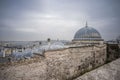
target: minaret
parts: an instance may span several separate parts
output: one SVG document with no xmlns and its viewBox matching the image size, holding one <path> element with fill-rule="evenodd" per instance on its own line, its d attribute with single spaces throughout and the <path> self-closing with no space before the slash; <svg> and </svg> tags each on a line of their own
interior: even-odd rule
<svg viewBox="0 0 120 80">
<path fill-rule="evenodd" d="M 88 27 L 87 20 L 86 22 L 86 27 L 85 25 L 86 29 Z"/>
</svg>

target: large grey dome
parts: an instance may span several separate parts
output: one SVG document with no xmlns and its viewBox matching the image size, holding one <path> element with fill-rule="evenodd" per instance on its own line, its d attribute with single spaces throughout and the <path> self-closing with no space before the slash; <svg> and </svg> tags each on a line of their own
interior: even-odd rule
<svg viewBox="0 0 120 80">
<path fill-rule="evenodd" d="M 100 33 L 95 29 L 91 27 L 88 27 L 86 24 L 86 26 L 77 31 L 74 37 L 74 40 L 102 40 L 101 37 Z"/>
</svg>

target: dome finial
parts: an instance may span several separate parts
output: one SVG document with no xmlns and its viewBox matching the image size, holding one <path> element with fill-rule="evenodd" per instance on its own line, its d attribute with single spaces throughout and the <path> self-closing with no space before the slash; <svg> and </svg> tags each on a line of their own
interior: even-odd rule
<svg viewBox="0 0 120 80">
<path fill-rule="evenodd" d="M 86 22 L 86 29 L 88 27 L 87 20 Z"/>
</svg>

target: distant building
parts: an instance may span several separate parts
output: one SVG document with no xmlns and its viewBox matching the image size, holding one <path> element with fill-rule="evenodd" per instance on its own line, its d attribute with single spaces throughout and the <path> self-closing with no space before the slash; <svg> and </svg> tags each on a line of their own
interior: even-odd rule
<svg viewBox="0 0 120 80">
<path fill-rule="evenodd" d="M 116 39 L 117 43 L 119 43 L 120 45 L 120 34 Z"/>
<path fill-rule="evenodd" d="M 98 44 L 103 43 L 104 40 L 102 38 L 100 34 L 97 30 L 93 28 L 88 26 L 86 21 L 86 26 L 78 30 L 75 35 L 73 40 L 72 41 L 76 43 L 85 44 Z"/>
</svg>

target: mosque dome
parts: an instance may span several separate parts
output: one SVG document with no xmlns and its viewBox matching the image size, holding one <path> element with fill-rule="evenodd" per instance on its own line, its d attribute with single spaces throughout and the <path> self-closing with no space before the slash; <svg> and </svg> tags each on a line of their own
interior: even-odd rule
<svg viewBox="0 0 120 80">
<path fill-rule="evenodd" d="M 87 26 L 87 22 L 86 25 L 86 26 L 78 30 L 75 35 L 74 38 L 75 41 L 81 40 L 85 40 L 86 42 L 86 40 L 90 41 L 94 40 L 93 41 L 95 40 L 96 41 L 101 41 L 102 39 L 100 33 L 95 29 L 91 27 Z"/>
</svg>

